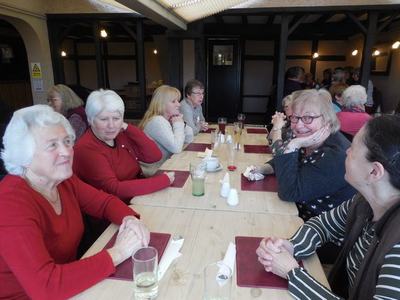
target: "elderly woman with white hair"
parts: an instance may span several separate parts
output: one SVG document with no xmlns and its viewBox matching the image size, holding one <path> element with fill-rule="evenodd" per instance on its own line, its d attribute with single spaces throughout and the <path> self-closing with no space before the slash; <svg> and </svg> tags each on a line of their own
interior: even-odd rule
<svg viewBox="0 0 400 300">
<path fill-rule="evenodd" d="M 142 120 L 139 125 L 139 128 L 144 130 L 144 132 L 156 142 L 162 153 L 162 159 L 154 164 L 142 164 L 143 172 L 147 175 L 153 175 L 158 169 L 172 154 L 181 152 L 185 143 L 190 143 L 193 139 L 193 131 L 191 127 L 186 125 L 183 120 L 183 115 L 179 112 L 181 94 L 179 90 L 173 87 L 166 85 L 162 85 L 155 90 L 149 106 Z"/>
<path fill-rule="evenodd" d="M 340 123 L 340 130 L 346 134 L 353 136 L 357 133 L 360 129 L 371 117 L 370 115 L 365 112 L 365 108 L 364 106 L 367 100 L 367 95 L 366 91 L 364 87 L 360 85 L 352 85 L 344 90 L 342 95 L 344 104 L 344 109 L 340 112 L 336 113 Z"/>
<path fill-rule="evenodd" d="M 113 90 L 98 90 L 91 93 L 88 98 L 85 108 L 90 128 L 75 145 L 75 157 L 73 167 L 74 171 L 83 181 L 118 197 L 127 202 L 134 196 L 148 194 L 167 187 L 174 181 L 174 172 L 163 173 L 149 178 L 143 178 L 139 161 L 146 163 L 154 163 L 162 159 L 162 154 L 156 143 L 147 136 L 143 131 L 132 125 L 124 122 L 124 102 Z"/>
<path fill-rule="evenodd" d="M 118 198 L 96 189 L 80 180 L 72 173 L 73 148 L 75 133 L 66 118 L 46 105 L 37 105 L 16 111 L 7 127 L 3 138 L 4 148 L 1 155 L 8 173 L 0 183 L 0 299 L 65 299 L 73 296 L 90 287 L 115 272 L 115 266 L 130 257 L 139 247 L 148 245 L 149 233 L 138 219 L 138 215 Z M 97 218 L 106 218 L 113 223 L 121 224 L 117 238 L 113 247 L 81 260 L 77 260 L 77 249 L 83 233 L 82 211 Z"/>
<path fill-rule="evenodd" d="M 289 119 L 294 136 L 286 146 L 281 153 L 277 153 L 273 159 L 257 169 L 264 174 L 275 174 L 278 182 L 278 196 L 285 201 L 296 202 L 299 209 L 299 216 L 306 220 L 339 205 L 351 197 L 356 192 L 344 179 L 344 163 L 347 149 L 350 145 L 349 141 L 338 131 L 339 125 L 335 112 L 333 111 L 330 93 L 324 90 L 304 90 L 292 100 L 292 114 Z"/>
</svg>

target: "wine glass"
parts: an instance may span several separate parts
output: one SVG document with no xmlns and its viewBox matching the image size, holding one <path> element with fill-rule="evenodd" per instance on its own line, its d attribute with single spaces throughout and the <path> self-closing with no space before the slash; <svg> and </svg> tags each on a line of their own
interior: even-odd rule
<svg viewBox="0 0 400 300">
<path fill-rule="evenodd" d="M 242 129 L 244 128 L 244 122 L 246 117 L 245 114 L 241 113 L 239 113 L 237 117 L 237 119 L 240 124 Z"/>
</svg>

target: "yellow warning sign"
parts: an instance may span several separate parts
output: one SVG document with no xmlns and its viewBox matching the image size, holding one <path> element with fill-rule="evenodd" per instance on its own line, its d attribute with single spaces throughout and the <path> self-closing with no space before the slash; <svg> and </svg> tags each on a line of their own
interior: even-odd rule
<svg viewBox="0 0 400 300">
<path fill-rule="evenodd" d="M 40 63 L 31 63 L 31 70 L 32 78 L 34 78 L 38 79 L 42 78 L 42 74 L 41 67 Z"/>
</svg>

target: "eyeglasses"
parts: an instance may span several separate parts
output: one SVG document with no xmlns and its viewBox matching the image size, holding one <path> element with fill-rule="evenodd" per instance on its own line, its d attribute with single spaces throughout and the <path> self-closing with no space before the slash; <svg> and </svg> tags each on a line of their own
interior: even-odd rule
<svg viewBox="0 0 400 300">
<path fill-rule="evenodd" d="M 295 124 L 296 123 L 301 119 L 301 121 L 305 124 L 310 124 L 316 119 L 322 116 L 323 115 L 315 116 L 311 116 L 307 115 L 303 116 L 299 116 L 291 115 L 289 118 L 290 122 Z"/>
<path fill-rule="evenodd" d="M 191 94 L 198 95 L 204 95 L 204 92 L 191 92 Z"/>
</svg>

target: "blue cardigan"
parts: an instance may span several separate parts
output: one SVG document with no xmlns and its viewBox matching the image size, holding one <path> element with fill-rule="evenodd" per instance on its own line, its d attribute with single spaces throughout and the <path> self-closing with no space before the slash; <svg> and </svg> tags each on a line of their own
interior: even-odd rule
<svg viewBox="0 0 400 300">
<path fill-rule="evenodd" d="M 278 182 L 278 194 L 281 199 L 285 201 L 296 202 L 299 209 L 299 214 L 304 220 L 338 206 L 343 202 L 351 198 L 357 191 L 344 180 L 346 151 L 350 147 L 350 143 L 339 131 L 329 136 L 321 146 L 310 155 L 306 156 L 304 150 L 283 154 L 277 155 L 268 163 L 273 166 Z"/>
</svg>

